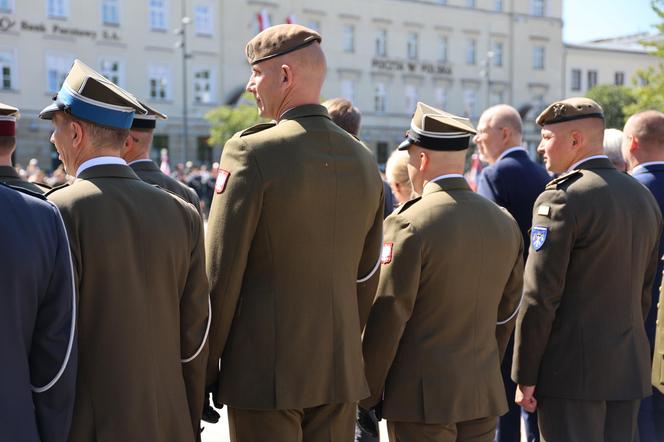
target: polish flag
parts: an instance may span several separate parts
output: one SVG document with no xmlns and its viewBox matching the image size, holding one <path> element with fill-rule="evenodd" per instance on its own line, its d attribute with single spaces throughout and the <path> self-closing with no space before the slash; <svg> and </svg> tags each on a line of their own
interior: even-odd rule
<svg viewBox="0 0 664 442">
<path fill-rule="evenodd" d="M 296 18 L 295 14 L 291 14 L 286 17 L 286 23 L 289 24 L 295 24 L 296 22 Z"/>
<path fill-rule="evenodd" d="M 469 185 L 473 191 L 477 191 L 477 182 L 482 169 L 482 165 L 478 154 L 474 153 L 471 157 L 470 165 L 469 170 L 465 173 L 465 177 Z"/>
<path fill-rule="evenodd" d="M 262 31 L 271 26 L 270 22 L 270 18 L 268 12 L 264 9 L 263 8 L 257 16 L 259 28 L 259 32 Z"/>
</svg>

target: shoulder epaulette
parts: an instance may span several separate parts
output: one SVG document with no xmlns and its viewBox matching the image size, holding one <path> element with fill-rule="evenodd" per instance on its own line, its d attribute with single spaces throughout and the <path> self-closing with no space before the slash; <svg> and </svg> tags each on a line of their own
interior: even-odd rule
<svg viewBox="0 0 664 442">
<path fill-rule="evenodd" d="M 403 204 L 397 209 L 396 213 L 399 214 L 403 212 L 420 200 L 421 200 L 422 196 L 418 196 L 418 197 L 412 199 L 408 201 Z"/>
<path fill-rule="evenodd" d="M 266 123 L 260 123 L 250 127 L 240 132 L 239 136 L 241 137 L 244 136 L 257 133 L 262 131 L 273 127 L 276 126 L 276 122 L 270 122 Z"/>
<path fill-rule="evenodd" d="M 71 184 L 67 183 L 65 183 L 58 186 L 56 186 L 47 191 L 44 195 L 46 197 L 59 190 L 69 186 Z"/>
<path fill-rule="evenodd" d="M 23 187 L 15 186 L 0 181 L 0 185 L 25 194 L 42 200 L 46 200 L 45 196 L 43 194 L 36 192 L 30 190 Z"/>
<path fill-rule="evenodd" d="M 551 189 L 557 189 L 561 184 L 566 183 L 572 178 L 577 179 L 582 175 L 580 170 L 576 169 L 576 170 L 571 171 L 560 176 L 552 180 L 546 185 L 546 189 L 550 190 Z"/>
</svg>

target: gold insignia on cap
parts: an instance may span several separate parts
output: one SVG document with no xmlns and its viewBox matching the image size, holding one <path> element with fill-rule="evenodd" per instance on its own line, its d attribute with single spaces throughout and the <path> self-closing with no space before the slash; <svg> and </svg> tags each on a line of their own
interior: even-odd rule
<svg viewBox="0 0 664 442">
<path fill-rule="evenodd" d="M 588 118 L 593 118 L 604 119 L 603 111 L 600 105 L 591 99 L 583 97 L 574 97 L 553 103 L 540 113 L 535 122 L 541 126 Z"/>
</svg>

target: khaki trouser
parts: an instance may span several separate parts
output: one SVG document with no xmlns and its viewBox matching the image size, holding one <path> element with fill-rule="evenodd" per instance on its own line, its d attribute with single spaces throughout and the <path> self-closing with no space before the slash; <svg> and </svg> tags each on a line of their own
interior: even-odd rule
<svg viewBox="0 0 664 442">
<path fill-rule="evenodd" d="M 496 428 L 496 416 L 452 424 L 431 424 L 387 421 L 388 433 L 390 442 L 493 442 Z"/>
<path fill-rule="evenodd" d="M 638 442 L 637 431 L 637 420 L 640 400 L 614 401 L 593 401 L 540 397 L 538 401 L 538 420 L 542 442 Z"/>
<path fill-rule="evenodd" d="M 230 442 L 348 442 L 353 440 L 355 425 L 356 407 L 355 403 L 324 405 L 302 409 L 272 410 L 248 410 L 229 407 L 228 411 Z"/>
</svg>

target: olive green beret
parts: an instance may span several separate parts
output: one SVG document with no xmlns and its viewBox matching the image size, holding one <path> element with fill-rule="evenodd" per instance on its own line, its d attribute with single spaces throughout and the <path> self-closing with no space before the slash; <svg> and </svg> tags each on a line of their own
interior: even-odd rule
<svg viewBox="0 0 664 442">
<path fill-rule="evenodd" d="M 282 24 L 270 27 L 261 32 L 246 44 L 246 54 L 248 62 L 252 65 L 305 47 L 315 42 L 322 42 L 321 36 L 315 31 L 303 26 L 295 24 Z"/>
<path fill-rule="evenodd" d="M 583 97 L 574 97 L 559 101 L 548 106 L 536 119 L 536 123 L 541 126 L 588 118 L 595 118 L 604 119 L 603 111 L 600 105 L 591 99 Z"/>
</svg>

